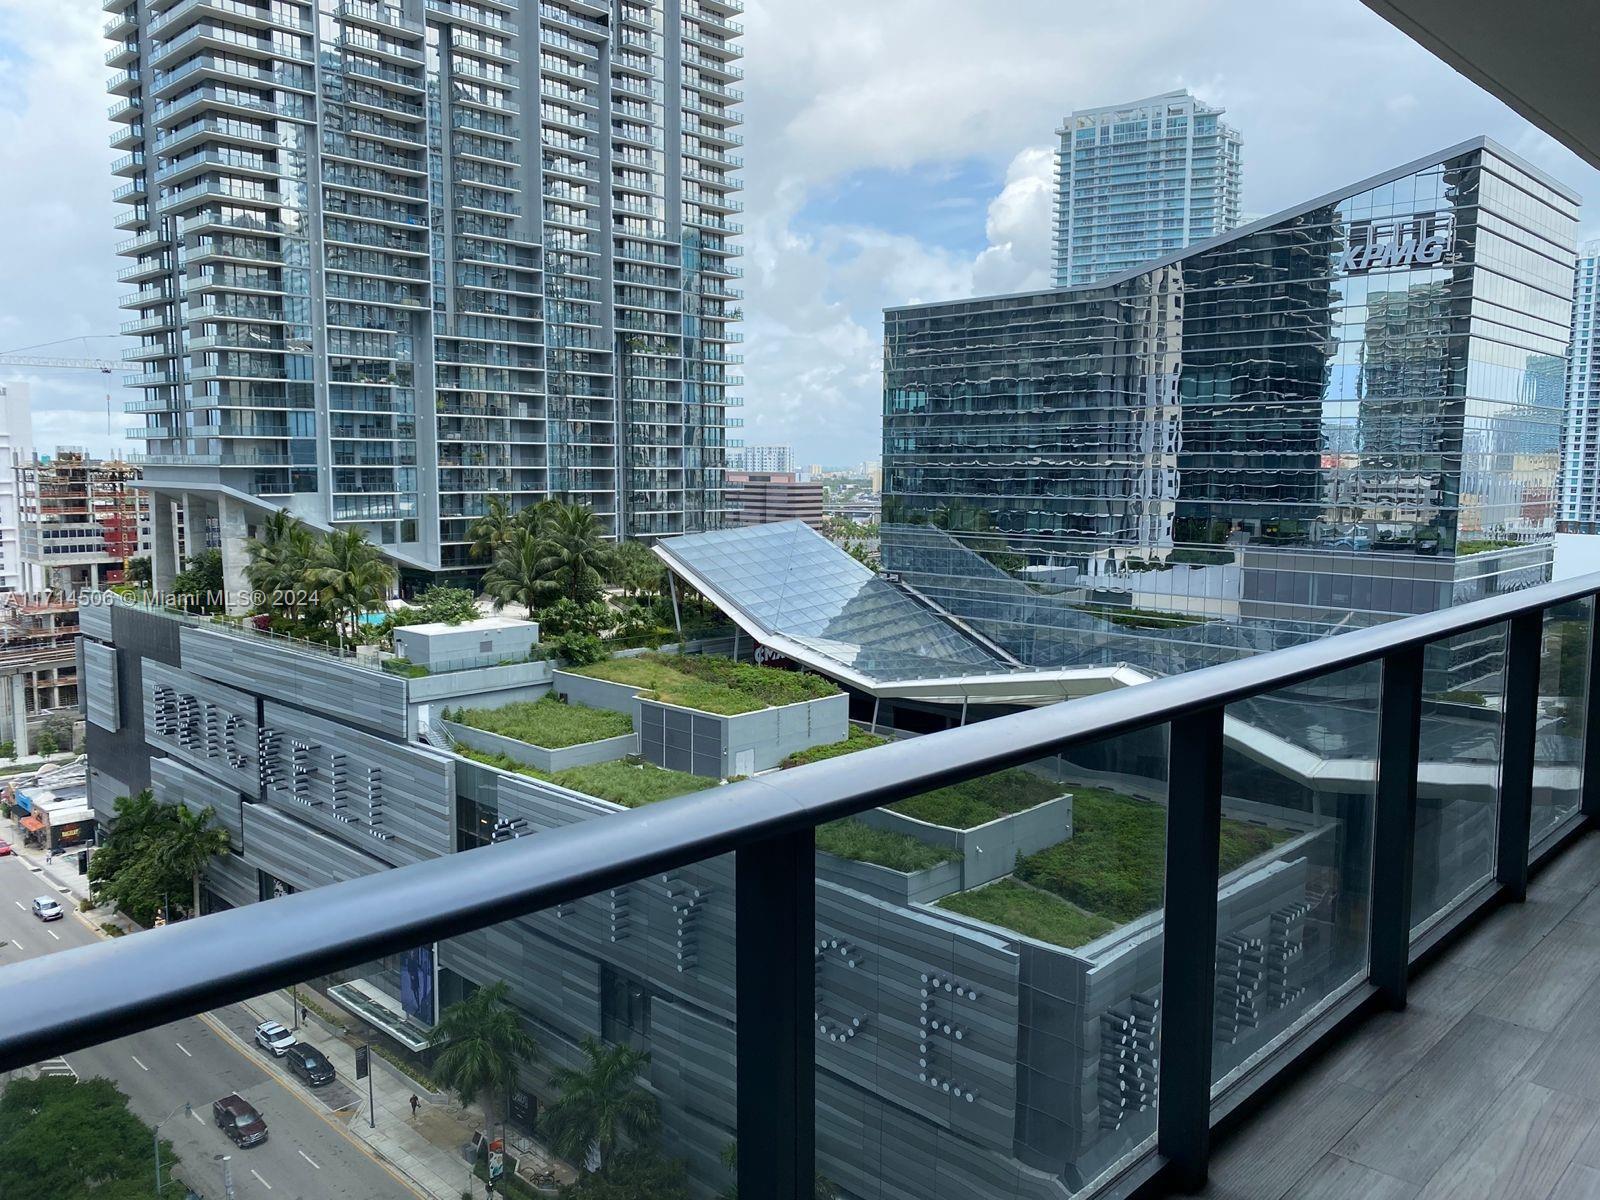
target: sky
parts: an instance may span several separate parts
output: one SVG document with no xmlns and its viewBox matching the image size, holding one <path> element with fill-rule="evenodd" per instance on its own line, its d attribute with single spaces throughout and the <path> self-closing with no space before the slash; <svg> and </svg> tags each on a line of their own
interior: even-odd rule
<svg viewBox="0 0 1600 1200">
<path fill-rule="evenodd" d="M 1264 215 L 1479 134 L 1487 134 L 1588 197 L 1600 197 L 1600 174 L 1352 0 L 1149 0 L 1135 7 L 1032 0 L 746 0 L 745 29 L 744 398 L 742 439 L 746 444 L 791 443 L 800 462 L 844 466 L 880 455 L 882 309 L 887 306 L 1049 286 L 1054 132 L 1072 109 L 1123 102 L 1182 87 L 1223 108 L 1244 139 L 1244 213 Z M 128 315 L 119 309 L 115 221 L 102 8 L 91 0 L 0 0 L 0 352 L 67 339 L 54 353 L 115 358 L 131 340 L 112 337 Z M 126 390 L 114 375 L 0 368 L 0 378 L 27 378 L 32 386 L 36 446 L 84 445 L 99 453 L 141 448 L 124 440 Z M 1586 208 L 1579 237 L 1600 236 L 1600 209 Z"/>
</svg>

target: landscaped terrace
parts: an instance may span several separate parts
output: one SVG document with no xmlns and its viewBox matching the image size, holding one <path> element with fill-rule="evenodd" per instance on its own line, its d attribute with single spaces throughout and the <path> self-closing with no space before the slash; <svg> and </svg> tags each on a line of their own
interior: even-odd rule
<svg viewBox="0 0 1600 1200">
<path fill-rule="evenodd" d="M 717 780 L 663 768 L 629 759 L 583 765 L 552 773 L 544 772 L 502 754 L 489 753 L 458 745 L 454 751 L 465 758 L 499 769 L 520 774 L 627 807 L 633 808 L 718 785 Z"/>
<path fill-rule="evenodd" d="M 574 669 L 571 673 L 636 687 L 660 702 L 720 715 L 735 715 L 839 694 L 838 686 L 820 676 L 746 664 L 710 655 L 670 655 L 653 653 L 617 658 Z"/>
<path fill-rule="evenodd" d="M 547 749 L 559 749 L 633 733 L 632 718 L 626 714 L 563 701 L 551 694 L 538 700 L 515 702 L 496 708 L 459 708 L 445 714 L 447 720 Z"/>
</svg>

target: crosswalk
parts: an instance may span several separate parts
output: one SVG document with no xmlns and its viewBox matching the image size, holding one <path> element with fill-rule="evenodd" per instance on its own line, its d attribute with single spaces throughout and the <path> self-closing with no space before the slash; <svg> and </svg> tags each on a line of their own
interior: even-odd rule
<svg viewBox="0 0 1600 1200">
<path fill-rule="evenodd" d="M 42 1062 L 37 1065 L 37 1069 L 39 1077 L 65 1077 L 75 1080 L 79 1078 L 75 1069 L 63 1057 L 57 1057 Z"/>
</svg>

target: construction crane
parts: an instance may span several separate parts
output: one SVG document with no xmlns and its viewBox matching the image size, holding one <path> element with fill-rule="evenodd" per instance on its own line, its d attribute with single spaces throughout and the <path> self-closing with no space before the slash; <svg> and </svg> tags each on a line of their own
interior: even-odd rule
<svg viewBox="0 0 1600 1200">
<path fill-rule="evenodd" d="M 69 342 L 86 342 L 90 340 L 110 340 L 119 335 L 84 335 L 16 349 L 12 351 L 0 352 L 0 367 L 93 371 L 103 374 L 110 374 L 123 364 L 115 360 L 95 357 L 73 357 L 33 353 Z"/>
<path fill-rule="evenodd" d="M 116 366 L 120 365 L 112 360 L 93 358 L 71 358 L 47 357 L 19 354 L 0 354 L 0 367 L 47 368 L 92 371 L 97 371 L 102 374 L 111 374 Z"/>
</svg>

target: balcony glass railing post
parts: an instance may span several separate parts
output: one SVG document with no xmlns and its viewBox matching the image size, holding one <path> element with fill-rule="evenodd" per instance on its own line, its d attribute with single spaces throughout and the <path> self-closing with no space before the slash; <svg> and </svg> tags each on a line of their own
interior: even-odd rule
<svg viewBox="0 0 1600 1200">
<path fill-rule="evenodd" d="M 1169 772 L 1166 841 L 1165 923 L 1163 937 L 1157 1145 L 1178 1187 L 1195 1191 L 1205 1183 L 1209 1151 L 1219 872 L 1224 708 L 1216 705 L 1173 719 L 1169 736 L 1174 768 L 1181 757 L 1184 767 Z"/>
<path fill-rule="evenodd" d="M 1369 977 L 1388 1007 L 1402 1010 L 1406 1005 L 1410 943 L 1410 922 L 1419 763 L 1424 654 L 1420 647 L 1408 647 L 1383 658 L 1380 696 L 1377 788 L 1374 825 Z"/>
<path fill-rule="evenodd" d="M 816 960 L 815 839 L 810 827 L 740 848 L 735 857 L 736 903 L 737 1045 L 738 1132 L 746 1151 L 737 1157 L 739 1195 L 804 1198 L 813 1192 L 814 1162 Z"/>
<path fill-rule="evenodd" d="M 1584 710 L 1584 734 L 1581 754 L 1580 797 L 1581 814 L 1591 823 L 1600 823 L 1600 597 L 1589 597 L 1590 623 L 1587 641 L 1585 685 L 1580 701 Z"/>
<path fill-rule="evenodd" d="M 1511 900 L 1519 902 L 1526 899 L 1536 736 L 1539 713 L 1538 695 L 1543 627 L 1543 611 L 1518 614 L 1510 620 L 1505 655 L 1497 845 L 1497 880 Z"/>
</svg>

